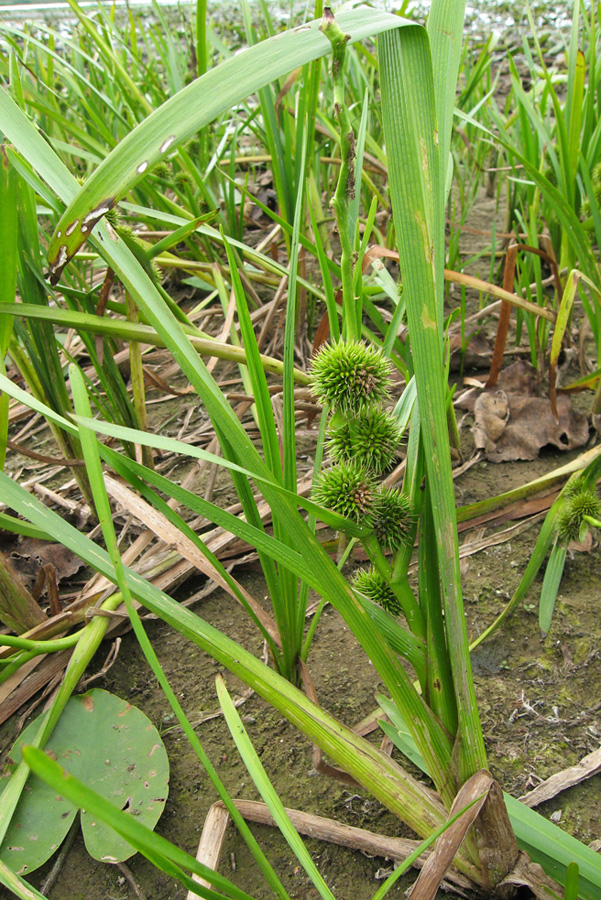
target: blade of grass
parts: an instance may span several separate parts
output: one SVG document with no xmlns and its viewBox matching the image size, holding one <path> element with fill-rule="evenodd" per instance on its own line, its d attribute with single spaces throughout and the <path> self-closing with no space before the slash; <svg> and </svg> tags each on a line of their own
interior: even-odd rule
<svg viewBox="0 0 601 900">
<path fill-rule="evenodd" d="M 334 896 L 323 879 L 300 836 L 293 825 L 258 756 L 230 697 L 222 677 L 217 676 L 216 685 L 219 702 L 229 729 L 247 770 L 276 824 L 323 900 L 334 900 Z"/>
<path fill-rule="evenodd" d="M 546 636 L 549 630 L 561 579 L 563 574 L 567 549 L 556 540 L 550 554 L 545 573 L 539 601 L 539 626 L 543 636 Z"/>
<path fill-rule="evenodd" d="M 193 747 L 217 791 L 249 847 L 268 883 L 282 900 L 288 900 L 287 894 L 235 806 L 204 751 L 194 731 L 166 677 L 144 629 L 142 622 L 133 602 L 130 590 L 125 578 L 123 565 L 113 524 L 112 513 L 105 486 L 99 452 L 100 448 L 95 432 L 81 426 L 80 438 L 96 506 L 106 545 L 132 626 L 148 662 L 188 739 Z M 85 418 L 90 418 L 91 410 L 82 374 L 76 366 L 71 365 L 70 372 L 75 409 Z M 165 503 L 162 509 L 170 509 Z"/>
<path fill-rule="evenodd" d="M 81 311 L 22 303 L 1 303 L 0 308 L 0 316 L 21 316 L 27 319 L 34 319 L 85 332 L 113 337 L 128 341 L 136 341 L 158 347 L 165 347 L 165 341 L 152 326 L 130 322 L 120 319 L 113 319 Z M 192 346 L 203 356 L 225 359 L 242 364 L 247 364 L 246 350 L 201 335 L 198 330 L 187 325 L 184 329 Z M 281 375 L 284 367 L 280 360 L 261 354 L 260 359 L 261 365 L 265 371 Z M 295 367 L 294 376 L 296 383 L 307 386 L 310 382 L 310 376 Z"/>
<path fill-rule="evenodd" d="M 3 249 L 0 255 L 0 303 L 14 304 L 16 295 L 17 273 L 17 240 L 18 232 L 17 209 L 17 174 L 9 163 L 5 147 L 3 143 L 0 147 L 0 208 L 3 212 L 0 216 L 0 245 Z M 13 318 L 0 313 L 0 373 L 6 375 L 5 360 L 13 328 Z M 4 467 L 8 429 L 8 395 L 4 394 L 0 396 L 0 470 Z"/>
<path fill-rule="evenodd" d="M 430 54 L 426 34 L 416 30 L 407 34 L 401 46 L 397 33 L 381 35 L 379 44 L 381 65 L 383 119 L 388 151 L 390 187 L 407 310 L 427 470 L 437 542 L 448 649 L 457 700 L 461 746 L 459 757 L 459 781 L 463 782 L 480 768 L 486 768 L 486 757 L 472 679 L 462 600 L 455 510 L 446 409 L 446 384 L 444 378 L 442 354 L 442 321 L 439 315 L 443 299 L 444 237 L 443 207 L 437 210 L 435 200 L 440 197 L 440 176 L 439 151 L 435 144 L 434 95 Z"/>
</svg>

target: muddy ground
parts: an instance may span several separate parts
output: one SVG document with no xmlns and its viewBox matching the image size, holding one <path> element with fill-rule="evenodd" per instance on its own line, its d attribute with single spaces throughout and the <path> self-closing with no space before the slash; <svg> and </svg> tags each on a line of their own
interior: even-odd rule
<svg viewBox="0 0 601 900">
<path fill-rule="evenodd" d="M 601 738 L 601 615 L 601 557 L 596 540 L 589 552 L 570 552 L 550 632 L 543 641 L 538 628 L 537 611 L 540 577 L 509 623 L 472 654 L 476 686 L 491 771 L 507 791 L 518 797 L 554 772 L 574 763 L 599 746 Z M 259 697 L 252 695 L 239 710 L 264 765 L 285 805 L 389 835 L 411 835 L 365 791 L 358 792 L 313 771 L 310 744 Z M 170 710 L 132 635 L 125 635 L 115 664 L 94 686 L 110 690 L 141 708 L 162 731 L 171 764 L 171 793 L 157 831 L 191 853 L 195 853 L 203 822 L 216 796 L 186 740 L 171 723 Z M 373 668 L 336 612 L 328 607 L 322 617 L 308 663 L 321 704 L 351 726 L 376 709 L 375 695 L 381 687 Z M 516 588 L 533 549 L 540 523 L 467 559 L 462 567 L 469 634 L 473 639 L 494 619 Z M 222 667 L 161 622 L 150 622 L 147 630 L 170 681 L 193 723 L 218 709 L 214 681 Z M 136 891 L 117 868 L 90 860 L 81 839 L 77 838 L 49 895 L 54 900 L 133 900 Z M 369 900 L 390 868 L 390 862 L 308 839 L 309 850 L 338 900 Z M 461 506 L 522 484 L 566 462 L 569 456 L 547 447 L 536 462 L 493 464 L 481 461 L 456 480 L 457 502 Z M 600 837 L 601 779 L 597 776 L 539 808 L 586 844 Z M 196 732 L 233 797 L 258 798 L 221 716 L 200 723 Z M 195 611 L 259 656 L 263 643 L 242 609 L 220 591 L 215 591 L 194 606 Z M 293 898 L 312 900 L 318 896 L 275 829 L 257 825 L 256 833 Z M 271 896 L 241 841 L 231 828 L 219 868 L 258 900 Z M 184 900 L 187 891 L 136 855 L 127 864 L 145 900 Z M 264 584 L 253 566 L 235 572 L 244 586 L 259 600 L 264 601 Z M 15 737 L 15 716 L 0 732 L 0 750 L 5 753 Z M 161 415 L 182 406 L 172 427 L 176 432 L 186 412 L 183 400 L 163 405 Z M 415 878 L 414 872 L 399 881 L 388 896 L 399 899 Z M 496 203 L 483 195 L 479 203 L 479 215 L 489 216 Z M 203 586 L 191 580 L 178 590 L 183 600 Z M 468 419 L 462 433 L 466 457 L 473 451 Z M 224 672 L 227 683 L 234 695 L 242 694 L 244 686 Z M 30 877 L 35 886 L 42 884 L 51 863 Z M 105 645 L 88 674 L 98 671 L 109 647 Z"/>
</svg>

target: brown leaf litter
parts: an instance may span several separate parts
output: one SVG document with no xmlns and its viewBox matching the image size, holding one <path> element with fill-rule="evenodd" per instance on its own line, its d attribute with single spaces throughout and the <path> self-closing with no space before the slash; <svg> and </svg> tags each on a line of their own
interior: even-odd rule
<svg viewBox="0 0 601 900">
<path fill-rule="evenodd" d="M 502 372 L 494 389 L 490 390 L 484 389 L 480 394 L 470 391 L 459 403 L 460 407 L 474 413 L 473 433 L 476 449 L 483 450 L 488 460 L 494 462 L 536 459 L 544 446 L 552 445 L 561 450 L 570 450 L 583 446 L 589 438 L 589 428 L 586 416 L 574 410 L 570 398 L 562 393 L 557 398 L 558 419 L 554 418 L 548 398 L 536 396 L 536 372 L 530 364 L 522 360 L 518 360 Z"/>
</svg>

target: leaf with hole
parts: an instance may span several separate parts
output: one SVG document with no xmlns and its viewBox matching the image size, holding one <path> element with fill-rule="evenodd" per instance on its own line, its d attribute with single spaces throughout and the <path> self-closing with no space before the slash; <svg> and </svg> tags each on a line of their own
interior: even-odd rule
<svg viewBox="0 0 601 900">
<path fill-rule="evenodd" d="M 169 765 L 164 745 L 156 728 L 140 710 L 114 695 L 100 689 L 93 689 L 70 699 L 46 747 L 48 753 L 119 809 L 127 811 L 148 827 L 154 828 L 164 808 L 168 793 Z M 29 873 L 46 862 L 63 841 L 77 813 L 76 809 L 38 778 L 31 775 L 0 850 L 0 856 L 9 867 L 20 874 Z M 81 823 L 86 847 L 91 856 L 101 861 L 122 862 L 136 852 L 126 841 L 82 810 Z M 21 747 L 33 742 L 40 726 L 40 719 L 35 719 L 21 735 L 10 752 L 10 761 L 16 765 L 21 761 Z"/>
</svg>

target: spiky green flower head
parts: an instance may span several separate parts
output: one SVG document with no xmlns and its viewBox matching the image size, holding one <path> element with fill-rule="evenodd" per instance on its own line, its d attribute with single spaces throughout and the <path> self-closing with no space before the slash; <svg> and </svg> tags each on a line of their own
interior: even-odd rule
<svg viewBox="0 0 601 900">
<path fill-rule="evenodd" d="M 325 471 L 319 476 L 313 491 L 313 499 L 318 503 L 356 522 L 369 521 L 373 510 L 376 488 L 373 481 L 368 473 L 355 464 L 351 463 L 342 463 Z"/>
<path fill-rule="evenodd" d="M 409 498 L 397 489 L 382 488 L 378 491 L 375 501 L 372 525 L 375 536 L 383 549 L 394 553 L 407 543 L 411 538 L 414 522 L 414 515 Z"/>
<path fill-rule="evenodd" d="M 121 223 L 121 213 L 117 207 L 114 207 L 106 212 L 106 219 L 115 230 Z"/>
<path fill-rule="evenodd" d="M 583 491 L 589 490 L 587 479 L 581 476 L 578 476 L 566 484 L 563 491 L 563 496 L 566 501 L 574 497 Z"/>
<path fill-rule="evenodd" d="M 194 183 L 193 179 L 190 173 L 186 171 L 178 171 L 173 177 L 173 183 L 176 185 L 185 189 L 187 187 L 193 187 Z"/>
<path fill-rule="evenodd" d="M 382 403 L 389 396 L 391 384 L 391 363 L 380 349 L 361 341 L 340 342 L 324 345 L 312 360 L 312 391 L 320 403 L 329 405 L 332 409 L 345 414 L 355 415 L 365 408 Z"/>
<path fill-rule="evenodd" d="M 557 529 L 561 541 L 567 544 L 571 541 L 583 541 L 590 526 L 584 517 L 587 516 L 598 521 L 601 514 L 601 502 L 594 491 L 586 487 L 568 497 L 565 508 L 557 521 Z"/>
<path fill-rule="evenodd" d="M 358 570 L 353 577 L 352 586 L 357 592 L 362 594 L 372 601 L 380 606 L 392 615 L 398 616 L 402 613 L 402 608 L 400 602 L 383 576 L 376 570 L 373 567 L 368 570 L 362 569 Z"/>
<path fill-rule="evenodd" d="M 173 176 L 172 168 L 169 163 L 163 161 L 156 164 L 152 169 L 152 174 L 157 178 L 163 180 L 171 180 Z"/>
<path fill-rule="evenodd" d="M 354 461 L 360 466 L 378 475 L 390 467 L 395 457 L 402 435 L 402 431 L 396 418 L 388 412 L 376 407 L 361 411 L 358 416 L 348 419 L 339 427 L 330 430 L 327 443 L 330 454 L 335 461 Z"/>
<path fill-rule="evenodd" d="M 581 220 L 586 220 L 592 215 L 590 201 L 586 197 L 582 202 L 580 206 L 580 216 Z"/>
<path fill-rule="evenodd" d="M 601 163 L 597 163 L 593 168 L 591 174 L 591 179 L 593 187 L 595 198 L 599 204 L 601 197 Z"/>
</svg>

